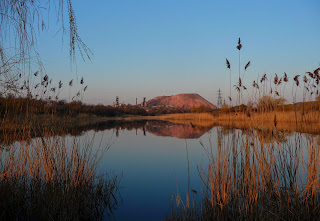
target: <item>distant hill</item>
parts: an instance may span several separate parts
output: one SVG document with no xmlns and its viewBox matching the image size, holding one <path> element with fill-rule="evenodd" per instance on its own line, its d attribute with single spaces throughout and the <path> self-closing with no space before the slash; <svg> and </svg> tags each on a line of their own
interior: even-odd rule
<svg viewBox="0 0 320 221">
<path fill-rule="evenodd" d="M 217 107 L 202 97 L 198 94 L 177 94 L 179 95 L 167 96 L 159 96 L 154 98 L 147 101 L 147 105 L 148 107 L 159 106 L 168 106 L 189 109 L 193 107 L 197 107 L 204 106 L 207 108 L 213 109 L 217 109 Z"/>
</svg>

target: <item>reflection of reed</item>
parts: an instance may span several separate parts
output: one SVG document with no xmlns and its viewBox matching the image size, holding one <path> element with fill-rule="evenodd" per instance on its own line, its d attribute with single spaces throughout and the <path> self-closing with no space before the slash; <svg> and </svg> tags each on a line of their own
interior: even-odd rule
<svg viewBox="0 0 320 221">
<path fill-rule="evenodd" d="M 307 123 L 297 124 L 293 122 L 281 122 L 277 121 L 277 123 L 276 128 L 273 121 L 265 122 L 263 123 L 255 121 L 250 122 L 244 121 L 234 121 L 230 122 L 226 121 L 220 121 L 220 122 L 215 125 L 217 126 L 221 126 L 225 128 L 247 130 L 254 129 L 266 131 L 279 131 L 285 133 L 291 133 L 295 132 L 311 134 L 319 134 L 320 132 L 320 125 L 316 123 Z"/>
<path fill-rule="evenodd" d="M 73 124 L 67 126 L 63 125 L 62 126 L 54 125 L 50 126 L 51 134 L 62 136 L 70 135 L 71 136 L 80 136 L 84 134 L 84 132 L 92 130 L 96 132 L 106 130 L 124 128 L 128 130 L 136 129 L 146 124 L 146 121 L 103 121 L 101 122 L 90 123 L 82 125 L 77 124 Z M 0 130 L 0 140 L 3 144 L 3 146 L 12 144 L 17 141 L 26 141 L 36 137 L 40 137 L 47 136 L 45 127 L 42 125 L 35 125 L 30 132 L 28 136 L 24 136 L 23 130 Z"/>
<path fill-rule="evenodd" d="M 279 143 L 283 143 L 287 141 L 287 137 L 292 135 L 294 133 L 293 132 L 286 130 L 281 131 L 273 129 L 265 128 L 255 128 L 257 129 L 251 128 L 239 128 L 228 126 L 222 126 L 221 128 L 221 132 L 223 135 L 227 135 L 235 133 L 236 129 L 241 130 L 242 134 L 246 135 L 255 136 L 258 138 L 261 143 L 272 143 L 276 142 Z"/>
</svg>

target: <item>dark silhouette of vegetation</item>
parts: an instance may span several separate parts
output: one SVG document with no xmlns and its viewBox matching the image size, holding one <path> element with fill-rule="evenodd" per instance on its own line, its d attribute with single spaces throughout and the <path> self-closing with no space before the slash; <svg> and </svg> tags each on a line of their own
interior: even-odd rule
<svg viewBox="0 0 320 221">
<path fill-rule="evenodd" d="M 209 112 L 213 110 L 202 105 L 198 107 L 192 107 L 191 109 L 191 113 L 200 113 Z"/>
</svg>

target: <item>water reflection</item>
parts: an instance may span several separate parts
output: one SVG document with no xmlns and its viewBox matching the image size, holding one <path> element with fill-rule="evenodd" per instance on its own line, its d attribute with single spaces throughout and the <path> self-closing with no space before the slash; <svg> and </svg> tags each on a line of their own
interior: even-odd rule
<svg viewBox="0 0 320 221">
<path fill-rule="evenodd" d="M 146 125 L 146 130 L 154 135 L 159 136 L 166 136 L 175 137 L 181 139 L 195 139 L 199 138 L 204 134 L 210 130 L 214 125 L 208 126 L 198 126 L 194 124 L 190 123 L 181 124 L 169 122 L 159 121 L 157 122 L 152 122 L 154 123 L 147 122 Z"/>
<path fill-rule="evenodd" d="M 200 126 L 189 122 L 181 123 L 175 123 L 166 121 L 154 120 L 127 121 L 116 120 L 106 121 L 99 122 L 83 125 L 79 125 L 69 128 L 64 128 L 61 131 L 60 128 L 52 128 L 52 134 L 60 136 L 65 136 L 67 135 L 75 137 L 76 136 L 82 136 L 85 132 L 93 130 L 95 132 L 103 131 L 108 130 L 114 130 L 117 138 L 120 136 L 119 131 L 124 130 L 135 130 L 138 136 L 138 131 L 142 131 L 142 133 L 145 137 L 148 133 L 158 136 L 167 136 L 174 137 L 182 139 L 195 139 L 200 137 L 211 129 L 215 125 L 204 126 Z M 29 142 L 24 135 L 23 132 L 15 131 L 16 132 L 4 133 L 0 133 L 0 139 L 1 147 L 8 146 L 16 142 L 26 141 Z M 35 128 L 30 135 L 28 139 L 45 136 L 44 131 L 40 128 Z"/>
<path fill-rule="evenodd" d="M 253 136 L 257 137 L 260 143 L 268 144 L 277 143 L 283 143 L 287 142 L 288 137 L 289 137 L 294 134 L 294 132 L 290 130 L 281 130 L 266 128 L 241 128 L 242 134 L 242 135 Z M 220 130 L 221 135 L 229 135 L 234 134 L 237 129 L 238 131 L 238 128 L 231 126 L 221 126 L 219 132 Z"/>
<path fill-rule="evenodd" d="M 200 126 L 195 124 L 189 123 L 178 123 L 156 120 L 151 121 L 141 121 L 119 122 L 111 122 L 112 124 L 115 123 L 114 128 L 116 136 L 119 137 L 119 130 L 129 130 L 135 129 L 137 136 L 138 134 L 138 130 L 142 131 L 143 137 L 150 133 L 156 136 L 164 136 L 173 137 L 181 139 L 195 139 L 199 138 L 204 134 L 214 127 L 214 125 L 206 126 Z M 104 130 L 104 128 L 100 125 L 100 129 Z M 94 129 L 97 131 L 97 128 Z"/>
<path fill-rule="evenodd" d="M 320 130 L 317 130 L 313 127 L 294 127 L 291 125 L 283 126 L 280 128 L 275 128 L 271 125 L 265 125 L 254 128 L 249 125 L 243 124 L 211 123 L 205 122 L 174 121 L 148 120 L 127 121 L 125 120 L 113 120 L 109 121 L 104 121 L 91 123 L 83 125 L 79 125 L 67 128 L 63 127 L 63 130 L 58 127 L 52 127 L 51 132 L 56 136 L 69 136 L 76 137 L 81 136 L 88 131 L 92 131 L 96 132 L 108 130 L 113 130 L 116 136 L 117 137 L 121 136 L 120 131 L 129 130 L 127 131 L 135 130 L 135 135 L 140 135 L 147 136 L 148 133 L 158 136 L 174 137 L 181 139 L 198 139 L 213 128 L 217 126 L 221 127 L 221 131 L 222 135 L 227 135 L 234 132 L 236 129 L 240 129 L 244 132 L 242 133 L 251 134 L 255 133 L 263 143 L 286 142 L 286 138 L 295 132 L 293 131 L 310 134 L 319 134 Z M 23 141 L 30 142 L 30 139 L 44 136 L 48 136 L 47 131 L 45 131 L 41 128 L 33 128 L 30 135 L 30 136 L 25 137 L 23 131 L 6 132 L 0 130 L 0 146 L 2 150 L 14 143 Z"/>
</svg>

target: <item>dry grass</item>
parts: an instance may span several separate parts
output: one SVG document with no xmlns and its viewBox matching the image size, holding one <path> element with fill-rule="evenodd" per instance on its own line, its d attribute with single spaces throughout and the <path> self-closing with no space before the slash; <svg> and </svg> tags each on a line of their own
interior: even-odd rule
<svg viewBox="0 0 320 221">
<path fill-rule="evenodd" d="M 263 123 L 261 122 L 269 122 L 274 121 L 274 116 L 276 116 L 277 122 L 291 122 L 299 124 L 304 123 L 320 123 L 320 113 L 319 111 L 315 111 L 305 112 L 303 115 L 302 112 L 288 111 L 285 112 L 281 111 L 272 111 L 268 112 L 261 112 L 263 113 L 255 112 L 250 112 L 250 114 L 240 112 L 238 113 L 224 113 L 219 115 L 214 118 L 215 121 L 242 121 L 251 122 L 251 121 Z"/>
<path fill-rule="evenodd" d="M 242 121 L 251 122 L 249 121 L 269 122 L 274 121 L 274 117 L 276 114 L 278 122 L 290 122 L 299 123 L 303 122 L 314 123 L 320 123 L 320 111 L 310 111 L 303 114 L 301 112 L 289 111 L 283 112 L 285 111 L 270 111 L 268 112 L 250 112 L 250 114 L 242 112 L 221 113 L 217 114 L 205 113 L 192 113 L 174 114 L 160 115 L 162 116 L 147 117 L 147 119 L 175 120 L 180 120 L 203 121 L 221 122 L 226 121 Z"/>
<path fill-rule="evenodd" d="M 67 133 L 74 123 L 72 114 L 59 118 L 51 112 L 46 112 L 40 118 L 37 112 L 37 107 L 30 100 L 29 107 L 26 111 L 19 114 L 12 114 L 19 105 L 1 112 L 1 125 L 0 174 L 0 220 L 103 220 L 117 208 L 118 176 L 109 176 L 97 173 L 100 160 L 109 147 L 102 145 L 96 146 L 93 139 L 81 139 L 76 137 L 60 136 Z M 22 142 L 9 142 L 13 139 Z"/>
<path fill-rule="evenodd" d="M 275 75 L 273 81 L 264 74 L 261 79 L 253 83 L 254 90 L 252 95 L 251 107 L 237 112 L 225 111 L 225 113 L 218 112 L 210 120 L 221 126 L 217 130 L 217 146 L 204 147 L 209 161 L 208 166 L 201 167 L 199 172 L 204 184 L 203 195 L 203 201 L 195 202 L 194 197 L 188 193 L 183 201 L 179 194 L 176 198 L 176 204 L 171 214 L 167 215 L 166 220 L 318 220 L 320 216 L 320 139 L 319 135 L 320 127 L 320 116 L 318 103 L 309 102 L 311 106 L 306 103 L 294 104 L 290 110 L 281 107 L 273 101 L 281 101 L 281 93 L 284 93 L 288 78 L 286 74 L 282 77 Z M 320 74 L 320 67 L 313 72 L 307 72 L 303 77 L 303 101 L 310 101 L 319 93 Z M 296 100 L 297 92 L 300 83 L 298 74 L 294 79 L 292 90 L 294 102 Z M 242 102 L 242 92 L 238 89 L 238 103 Z M 198 115 L 189 115 L 186 120 L 198 119 Z M 271 103 L 260 103 L 261 99 L 270 98 Z M 180 116 L 171 116 L 176 119 Z M 305 132 L 310 134 L 303 134 L 299 132 Z"/>
<path fill-rule="evenodd" d="M 200 173 L 205 185 L 204 198 L 200 205 L 195 202 L 182 202 L 180 196 L 177 199 L 177 208 L 166 220 L 282 220 L 316 220 L 320 214 L 320 185 L 319 181 L 320 171 L 320 157 L 319 138 L 315 136 L 304 136 L 296 134 L 295 138 L 285 142 L 277 141 L 269 142 L 274 133 L 259 135 L 257 131 L 251 129 L 245 132 L 237 130 L 230 131 L 227 135 L 223 135 L 221 130 L 218 130 L 217 150 L 210 148 L 206 150 L 210 162 L 207 168 L 201 168 Z M 186 198 L 191 199 L 192 195 Z"/>
<path fill-rule="evenodd" d="M 45 136 L 33 139 L 27 139 L 26 137 L 30 131 L 24 130 L 23 133 L 26 141 L 3 147 L 0 152 L 0 220 L 32 219 L 45 220 L 51 219 L 56 220 L 98 220 L 103 219 L 117 207 L 117 202 L 116 197 L 119 179 L 115 176 L 111 177 L 97 173 L 98 165 L 103 153 L 107 150 L 103 147 L 97 149 L 93 144 L 93 140 L 85 139 L 60 137 L 47 128 L 43 128 Z"/>
</svg>

